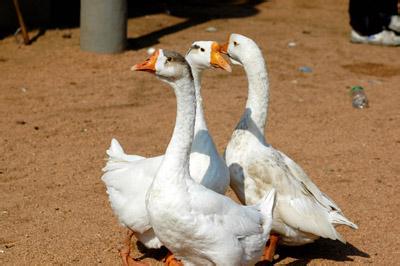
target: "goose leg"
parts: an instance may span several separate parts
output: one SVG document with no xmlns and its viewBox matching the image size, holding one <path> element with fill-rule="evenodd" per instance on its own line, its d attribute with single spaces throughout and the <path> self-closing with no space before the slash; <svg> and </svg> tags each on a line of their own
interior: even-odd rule
<svg viewBox="0 0 400 266">
<path fill-rule="evenodd" d="M 125 240 L 124 238 L 123 246 L 119 251 L 119 253 L 121 257 L 123 266 L 146 266 L 149 264 L 143 263 L 145 262 L 135 261 L 130 255 L 131 243 L 131 239 L 134 234 L 134 233 L 132 230 L 128 229 L 127 232 Z"/>
<path fill-rule="evenodd" d="M 168 253 L 165 258 L 164 260 L 164 264 L 167 266 L 183 266 L 183 263 L 177 259 L 175 257 L 169 250 Z"/>
<path fill-rule="evenodd" d="M 274 257 L 277 245 L 279 239 L 279 235 L 274 233 L 271 233 L 270 235 L 268 247 L 267 245 L 265 249 L 262 257 L 262 261 L 267 261 L 272 262 Z"/>
</svg>

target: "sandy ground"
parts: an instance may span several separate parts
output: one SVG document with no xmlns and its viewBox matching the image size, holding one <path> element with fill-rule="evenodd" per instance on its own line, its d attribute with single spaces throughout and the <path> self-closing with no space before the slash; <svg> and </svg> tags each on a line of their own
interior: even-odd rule
<svg viewBox="0 0 400 266">
<path fill-rule="evenodd" d="M 336 201 L 347 216 L 359 225 L 357 232 L 342 227 L 338 229 L 348 241 L 347 246 L 335 241 L 321 240 L 308 246 L 293 248 L 280 247 L 278 264 L 295 265 L 314 265 L 359 264 L 390 265 L 398 263 L 400 238 L 399 216 L 400 136 L 400 77 L 399 48 L 350 44 L 346 0 L 273 0 L 242 8 L 238 17 L 231 17 L 233 12 L 216 11 L 212 8 L 201 10 L 206 14 L 218 14 L 219 18 L 192 21 L 185 18 L 160 14 L 143 15 L 129 20 L 129 35 L 133 48 L 119 55 L 100 55 L 79 51 L 79 29 L 49 30 L 30 46 L 17 45 L 11 36 L 0 41 L 0 110 L 1 114 L 0 151 L 0 265 L 99 264 L 116 265 L 120 263 L 117 251 L 125 231 L 119 225 L 110 208 L 104 186 L 100 178 L 105 161 L 105 152 L 113 136 L 119 140 L 127 152 L 150 156 L 163 153 L 170 138 L 175 116 L 175 100 L 172 90 L 147 73 L 132 73 L 129 69 L 132 64 L 142 61 L 147 55 L 143 47 L 148 45 L 185 52 L 194 40 L 225 41 L 229 33 L 238 32 L 254 38 L 262 48 L 268 63 L 271 86 L 270 109 L 266 134 L 268 141 L 297 161 L 321 189 Z M 207 72 L 204 78 L 203 93 L 208 125 L 221 153 L 243 110 L 247 92 L 247 83 L 243 70 L 235 66 L 232 74 L 217 70 Z M 360 110 L 352 108 L 348 92 L 351 85 L 363 85 L 370 100 L 370 109 Z M 300 66 L 311 66 L 312 73 L 299 73 Z M 144 259 L 153 265 L 162 264 L 146 253 L 150 258 Z M 205 32 L 208 26 L 217 27 L 217 32 Z M 288 47 L 288 42 L 296 42 L 296 47 Z M 143 255 L 135 248 L 134 256 Z M 66 32 L 72 38 L 63 38 Z"/>
</svg>

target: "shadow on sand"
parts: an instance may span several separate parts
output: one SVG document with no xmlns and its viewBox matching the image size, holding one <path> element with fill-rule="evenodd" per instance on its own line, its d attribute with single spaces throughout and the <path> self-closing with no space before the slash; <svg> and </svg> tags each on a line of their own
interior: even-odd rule
<svg viewBox="0 0 400 266">
<path fill-rule="evenodd" d="M 168 253 L 168 249 L 164 247 L 162 247 L 159 249 L 149 249 L 144 246 L 140 241 L 136 241 L 136 244 L 137 248 L 143 255 L 135 259 L 140 260 L 142 260 L 146 258 L 152 258 L 157 260 L 160 261 L 164 259 Z"/>
<path fill-rule="evenodd" d="M 282 246 L 278 247 L 277 253 L 279 254 L 279 259 L 274 263 L 278 263 L 288 257 L 297 259 L 293 262 L 286 264 L 294 266 L 306 265 L 310 262 L 315 259 L 324 259 L 339 262 L 354 261 L 350 256 L 354 256 L 366 258 L 370 258 L 370 255 L 360 250 L 354 246 L 350 243 L 344 244 L 339 241 L 334 241 L 327 239 L 319 239 L 313 243 L 302 246 L 294 247 Z"/>
<path fill-rule="evenodd" d="M 172 16 L 186 18 L 186 20 L 177 24 L 146 34 L 137 38 L 128 38 L 128 49 L 135 50 L 154 45 L 159 43 L 159 39 L 164 36 L 201 24 L 213 19 L 232 18 L 248 17 L 256 14 L 259 12 L 255 6 L 266 1 L 256 0 L 251 0 L 249 1 L 240 1 L 239 4 L 234 1 L 222 1 L 218 3 L 218 1 L 206 1 L 206 3 L 202 3 L 198 1 L 180 1 L 163 3 L 161 11 L 169 14 Z"/>
<path fill-rule="evenodd" d="M 208 0 L 204 1 L 196 0 L 186 1 L 180 0 L 176 1 L 166 0 L 128 1 L 128 18 L 133 18 L 153 14 L 162 13 L 166 13 L 172 16 L 185 18 L 186 20 L 177 24 L 152 32 L 136 38 L 128 38 L 127 50 L 136 50 L 156 44 L 161 37 L 186 29 L 213 19 L 250 17 L 258 13 L 257 5 L 268 0 Z M 39 33 L 31 39 L 31 44 L 45 34 L 46 30 L 55 28 L 62 29 L 75 28 L 79 27 L 80 5 L 78 0 L 61 0 L 53 1 L 47 8 L 49 13 L 47 17 L 43 19 L 35 19 L 35 13 L 25 9 L 23 5 L 21 7 L 28 30 L 39 29 Z M 14 22 L 15 25 L 6 29 L 0 27 L 0 39 L 1 39 L 13 34 L 18 27 L 18 23 Z M 11 18 L 16 21 L 13 7 L 8 6 L 12 14 Z"/>
<path fill-rule="evenodd" d="M 278 246 L 277 254 L 279 254 L 279 258 L 272 263 L 262 262 L 257 263 L 256 266 L 267 266 L 277 264 L 286 258 L 293 258 L 296 260 L 285 265 L 298 266 L 306 265 L 315 259 L 322 259 L 340 262 L 349 262 L 354 260 L 349 256 L 353 256 L 366 258 L 370 258 L 370 255 L 360 250 L 350 243 L 344 244 L 338 241 L 334 241 L 327 239 L 319 239 L 313 243 L 302 246 L 295 247 L 283 246 Z M 148 249 L 138 241 L 136 243 L 138 249 L 143 255 L 137 259 L 153 258 L 160 261 L 167 255 L 168 251 L 166 248 L 156 249 Z"/>
</svg>

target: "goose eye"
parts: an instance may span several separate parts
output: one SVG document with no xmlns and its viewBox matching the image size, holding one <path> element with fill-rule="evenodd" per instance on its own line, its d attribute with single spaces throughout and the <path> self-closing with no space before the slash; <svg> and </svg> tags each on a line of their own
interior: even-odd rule
<svg viewBox="0 0 400 266">
<path fill-rule="evenodd" d="M 235 41 L 233 42 L 234 46 L 238 46 L 238 43 Z"/>
<path fill-rule="evenodd" d="M 202 51 L 200 52 L 205 52 L 205 49 L 203 48 L 199 49 Z"/>
<path fill-rule="evenodd" d="M 172 58 L 171 57 L 167 57 L 167 60 L 165 61 L 170 62 L 172 61 Z"/>
</svg>

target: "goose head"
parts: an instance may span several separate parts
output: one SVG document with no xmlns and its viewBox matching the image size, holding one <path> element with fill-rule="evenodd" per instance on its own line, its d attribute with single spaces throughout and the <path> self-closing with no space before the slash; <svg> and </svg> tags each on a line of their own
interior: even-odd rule
<svg viewBox="0 0 400 266">
<path fill-rule="evenodd" d="M 192 44 L 185 57 L 193 69 L 196 69 L 200 71 L 207 69 L 211 67 L 220 68 L 225 70 L 231 73 L 231 68 L 228 62 L 225 60 L 220 52 L 221 48 L 219 44 L 215 42 L 211 41 L 197 41 Z"/>
<path fill-rule="evenodd" d="M 146 60 L 142 63 L 136 64 L 132 66 L 131 70 L 136 71 L 143 71 L 153 73 L 159 78 L 164 81 L 169 82 L 173 82 L 185 78 L 192 78 L 191 74 L 191 70 L 189 65 L 183 56 L 176 52 L 160 49 L 158 49 Z"/>
<path fill-rule="evenodd" d="M 251 58 L 255 56 L 259 56 L 260 50 L 256 43 L 251 39 L 245 36 L 238 34 L 232 33 L 229 37 L 228 42 L 221 46 L 220 52 L 227 54 L 230 58 L 233 64 L 243 65 L 247 61 L 251 60 Z"/>
</svg>

